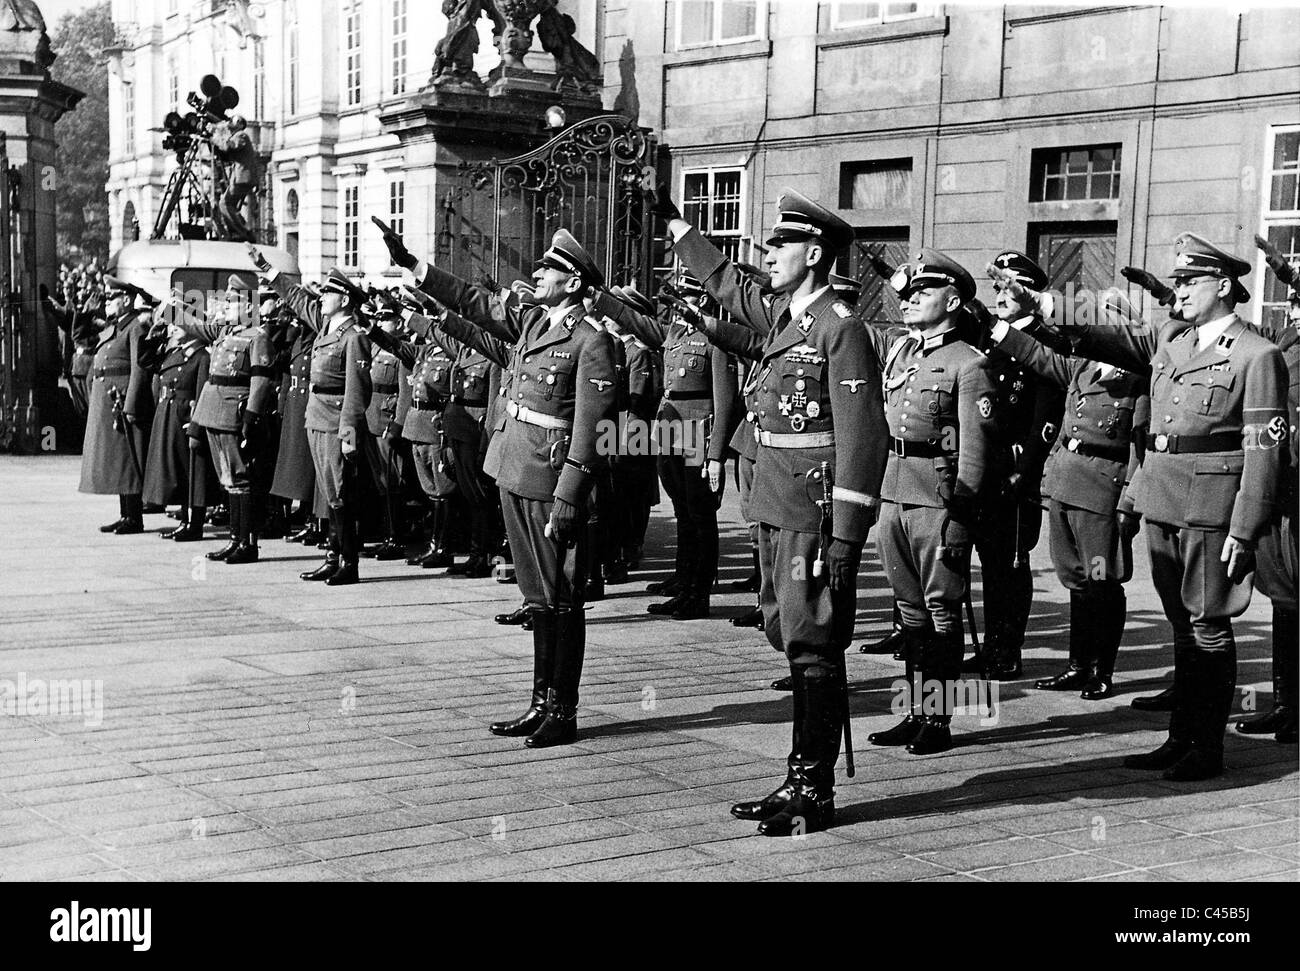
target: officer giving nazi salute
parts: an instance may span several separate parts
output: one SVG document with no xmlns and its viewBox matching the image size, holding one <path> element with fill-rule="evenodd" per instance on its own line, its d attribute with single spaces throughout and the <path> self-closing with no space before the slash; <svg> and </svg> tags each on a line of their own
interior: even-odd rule
<svg viewBox="0 0 1300 971">
<path fill-rule="evenodd" d="M 434 266 L 418 261 L 390 228 L 380 226 L 394 263 L 412 271 L 420 289 L 476 326 L 514 341 L 498 394 L 506 406 L 495 414 L 493 432 L 483 470 L 496 480 L 520 589 L 533 614 L 534 654 L 533 692 L 529 708 L 520 718 L 491 725 L 494 735 L 525 738 L 527 747 L 536 748 L 573 743 L 577 738 L 577 707 L 586 636 L 584 611 L 585 511 L 597 473 L 607 459 L 596 452 L 600 423 L 617 418 L 616 377 L 612 339 L 603 327 L 586 322 L 584 300 L 589 288 L 603 285 L 602 274 L 590 256 L 567 231 L 559 230 L 533 273 L 532 304 L 500 303 L 497 293 L 470 284 Z"/>
<path fill-rule="evenodd" d="M 683 218 L 661 188 L 654 208 L 668 223 L 676 254 L 724 309 L 764 338 L 755 428 L 759 443 L 749 512 L 760 525 L 761 594 L 767 637 L 789 660 L 793 691 L 792 743 L 785 782 L 762 800 L 737 804 L 731 812 L 740 819 L 760 820 L 759 832 L 769 837 L 825 828 L 834 823 L 834 766 L 849 725 L 844 655 L 852 635 L 856 610 L 856 586 L 862 548 L 877 515 L 886 439 L 878 363 L 862 323 L 828 284 L 833 261 L 852 242 L 852 229 L 830 211 L 792 190 L 783 193 L 765 261 L 774 297 L 738 269 Z"/>
<path fill-rule="evenodd" d="M 1234 313 L 1250 296 L 1240 281 L 1251 266 L 1190 232 L 1179 237 L 1173 274 L 1177 317 L 1159 329 L 1121 324 L 1064 325 L 1077 354 L 1150 375 L 1151 434 L 1144 463 L 1134 486 L 1134 506 L 1145 519 L 1153 580 L 1174 634 L 1174 702 L 1167 741 L 1155 751 L 1125 758 L 1127 768 L 1163 771 L 1170 781 L 1197 781 L 1217 776 L 1223 771 L 1223 736 L 1236 687 L 1236 647 L 1231 620 L 1246 611 L 1253 593 L 1256 547 L 1274 521 L 1289 437 L 1286 367 L 1281 350 Z M 1052 296 L 1034 296 L 1045 319 L 1052 317 Z"/>
</svg>

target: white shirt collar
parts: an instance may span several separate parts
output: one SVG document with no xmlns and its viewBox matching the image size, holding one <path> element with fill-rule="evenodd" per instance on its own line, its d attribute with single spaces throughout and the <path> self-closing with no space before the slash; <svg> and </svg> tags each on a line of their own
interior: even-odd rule
<svg viewBox="0 0 1300 971">
<path fill-rule="evenodd" d="M 1237 318 L 1236 313 L 1231 313 L 1207 324 L 1197 325 L 1197 350 L 1201 351 L 1216 341 Z"/>
<path fill-rule="evenodd" d="M 830 289 L 829 284 L 812 293 L 800 298 L 791 301 L 789 308 L 792 321 L 797 321 L 813 303 Z"/>
</svg>

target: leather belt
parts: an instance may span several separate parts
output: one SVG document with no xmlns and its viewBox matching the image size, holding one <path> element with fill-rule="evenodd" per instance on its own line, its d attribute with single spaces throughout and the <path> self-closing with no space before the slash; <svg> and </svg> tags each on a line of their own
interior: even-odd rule
<svg viewBox="0 0 1300 971">
<path fill-rule="evenodd" d="M 711 391 L 691 392 L 681 392 L 669 390 L 665 395 L 668 400 L 677 401 L 706 400 L 711 400 L 713 396 Z"/>
<path fill-rule="evenodd" d="M 891 437 L 891 451 L 896 455 L 903 458 L 934 458 L 945 456 L 955 455 L 956 453 L 943 447 L 937 443 L 917 441 L 912 441 Z"/>
<path fill-rule="evenodd" d="M 317 384 L 313 383 L 311 386 L 311 392 L 318 395 L 341 396 L 346 393 L 346 385 L 331 385 Z"/>
<path fill-rule="evenodd" d="M 807 433 L 798 434 L 792 433 L 773 433 L 760 430 L 756 432 L 756 439 L 758 443 L 766 447 L 780 449 L 797 449 L 827 447 L 834 445 L 835 437 L 833 432 Z"/>
<path fill-rule="evenodd" d="M 208 382 L 218 387 L 250 387 L 250 378 L 247 376 L 235 376 L 213 375 L 208 378 Z"/>
<path fill-rule="evenodd" d="M 549 429 L 568 430 L 572 428 L 572 421 L 565 419 L 533 411 L 514 402 L 507 402 L 506 410 L 509 415 L 519 421 L 540 427 Z"/>
<path fill-rule="evenodd" d="M 458 396 L 453 396 L 452 400 L 456 403 L 466 407 L 484 408 L 488 406 L 488 399 L 469 399 Z"/>
<path fill-rule="evenodd" d="M 119 366 L 103 368 L 94 368 L 95 377 L 101 378 L 106 377 L 114 377 L 129 376 L 131 372 L 131 368 L 128 364 L 127 366 Z"/>
<path fill-rule="evenodd" d="M 373 384 L 372 389 L 373 393 L 388 396 L 393 395 L 398 393 L 398 386 L 394 384 Z"/>
<path fill-rule="evenodd" d="M 1148 437 L 1148 448 L 1155 452 L 1169 454 L 1182 454 L 1239 451 L 1243 448 L 1242 436 L 1238 431 L 1199 436 L 1158 434 Z"/>
<path fill-rule="evenodd" d="M 1067 451 L 1086 457 L 1092 457 L 1125 464 L 1128 462 L 1129 453 L 1127 448 L 1119 447 L 1096 446 L 1088 444 L 1078 439 L 1066 436 L 1065 441 L 1065 447 Z"/>
<path fill-rule="evenodd" d="M 442 411 L 446 403 L 442 398 L 438 400 L 425 402 L 421 401 L 412 401 L 410 406 L 411 410 L 425 412 L 438 412 Z"/>
</svg>

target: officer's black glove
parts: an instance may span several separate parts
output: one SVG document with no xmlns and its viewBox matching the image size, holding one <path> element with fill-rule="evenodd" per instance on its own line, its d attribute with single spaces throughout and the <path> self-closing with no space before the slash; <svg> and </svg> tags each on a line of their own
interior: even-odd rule
<svg viewBox="0 0 1300 971">
<path fill-rule="evenodd" d="M 969 527 L 950 518 L 945 518 L 941 531 L 940 561 L 951 570 L 963 573 L 969 571 L 971 559 L 972 542 Z"/>
<path fill-rule="evenodd" d="M 891 279 L 896 271 L 896 269 L 892 267 L 876 253 L 871 253 L 869 256 L 869 262 L 873 269 L 879 276 L 885 280 Z"/>
<path fill-rule="evenodd" d="M 1150 293 L 1162 306 L 1173 307 L 1177 301 L 1174 291 L 1149 272 L 1141 268 L 1128 266 L 1122 269 L 1121 274 L 1125 279 Z"/>
<path fill-rule="evenodd" d="M 1267 264 L 1280 281 L 1293 289 L 1300 285 L 1295 269 L 1272 244 L 1261 236 L 1255 235 L 1256 246 L 1263 252 Z"/>
<path fill-rule="evenodd" d="M 384 438 L 390 442 L 395 443 L 400 440 L 403 429 L 401 425 L 395 422 L 389 422 L 386 427 L 384 433 Z"/>
<path fill-rule="evenodd" d="M 576 532 L 578 513 L 577 508 L 567 501 L 557 497 L 554 502 L 551 516 L 546 528 L 547 535 L 562 548 L 569 548 L 575 545 L 577 537 Z"/>
<path fill-rule="evenodd" d="M 1120 508 L 1117 512 L 1117 525 L 1121 539 L 1129 545 L 1141 530 L 1141 516 Z"/>
<path fill-rule="evenodd" d="M 657 190 L 651 197 L 651 210 L 653 214 L 666 222 L 682 218 L 681 212 L 672 199 L 666 184 L 660 183 Z"/>
<path fill-rule="evenodd" d="M 263 430 L 262 415 L 246 411 L 241 424 L 241 437 L 243 447 L 248 450 L 255 449 L 260 441 Z"/>
<path fill-rule="evenodd" d="M 833 592 L 837 592 L 854 588 L 861 561 L 862 544 L 847 541 L 836 538 L 828 546 L 826 556 L 829 575 L 828 580 L 830 588 Z"/>
<path fill-rule="evenodd" d="M 495 295 L 503 289 L 497 280 L 489 274 L 482 272 L 477 281 L 477 285 Z"/>
<path fill-rule="evenodd" d="M 392 263 L 405 269 L 414 269 L 418 262 L 417 258 L 406 248 L 403 239 L 387 225 L 377 218 L 372 216 L 372 221 L 381 231 L 384 243 L 389 252 Z"/>
<path fill-rule="evenodd" d="M 257 247 L 250 243 L 246 246 L 254 269 L 260 274 L 265 275 L 272 272 L 273 267 Z"/>
</svg>

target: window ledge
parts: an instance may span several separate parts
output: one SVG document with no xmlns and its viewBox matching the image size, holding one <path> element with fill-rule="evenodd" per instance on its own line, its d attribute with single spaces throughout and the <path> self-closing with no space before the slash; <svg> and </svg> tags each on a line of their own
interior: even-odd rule
<svg viewBox="0 0 1300 971">
<path fill-rule="evenodd" d="M 765 57 L 770 57 L 773 43 L 769 40 L 757 40 L 745 42 L 694 47 L 684 50 L 665 54 L 664 64 L 668 67 L 679 65 Z"/>
<path fill-rule="evenodd" d="M 1078 200 L 1030 202 L 1028 208 L 1031 221 L 1045 220 L 1056 221 L 1085 219 L 1094 219 L 1114 221 L 1118 219 L 1119 199 L 1108 200 Z"/>
<path fill-rule="evenodd" d="M 930 35 L 946 35 L 948 31 L 948 18 L 945 14 L 938 16 L 897 21 L 860 27 L 840 29 L 819 33 L 816 39 L 818 49 L 828 49 L 877 43 L 884 43 Z"/>
</svg>

